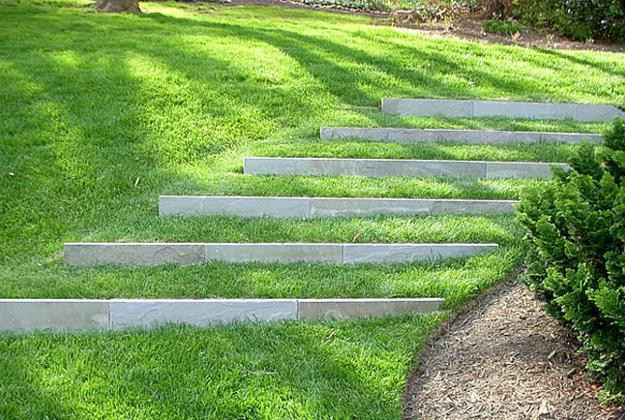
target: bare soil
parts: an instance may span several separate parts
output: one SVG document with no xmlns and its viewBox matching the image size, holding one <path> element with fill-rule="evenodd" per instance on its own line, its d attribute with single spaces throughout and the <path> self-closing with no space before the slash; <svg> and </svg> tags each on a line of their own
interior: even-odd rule
<svg viewBox="0 0 625 420">
<path fill-rule="evenodd" d="M 511 36 L 505 36 L 484 31 L 483 27 L 484 19 L 472 17 L 464 17 L 448 25 L 424 25 L 398 28 L 399 31 L 444 38 L 453 37 L 468 40 L 519 46 L 550 49 L 625 52 L 625 45 L 595 41 L 579 42 L 551 34 L 544 34 L 531 29 L 527 29 Z"/>
<path fill-rule="evenodd" d="M 615 407 L 602 406 L 595 397 L 599 387 L 583 379 L 585 360 L 577 351 L 579 346 L 574 336 L 545 313 L 540 304 L 519 280 L 513 280 L 490 292 L 472 308 L 448 324 L 421 354 L 418 366 L 407 385 L 405 396 L 405 418 L 412 419 L 558 419 L 601 420 L 625 419 L 625 412 Z"/>
</svg>

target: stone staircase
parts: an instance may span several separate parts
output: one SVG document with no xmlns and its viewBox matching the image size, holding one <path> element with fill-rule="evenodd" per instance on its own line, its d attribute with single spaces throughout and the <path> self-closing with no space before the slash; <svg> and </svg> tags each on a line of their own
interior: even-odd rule
<svg viewBox="0 0 625 420">
<path fill-rule="evenodd" d="M 101 300 L 59 299 L 0 299 L 0 330 L 25 331 L 44 329 L 58 330 L 121 329 L 129 327 L 149 327 L 171 322 L 202 326 L 239 321 L 269 321 L 291 319 L 317 319 L 399 315 L 407 313 L 429 313 L 439 309 L 444 299 L 433 297 L 418 298 L 360 299 L 123 299 Z M 364 264 L 412 263 L 416 261 L 466 257 L 498 250 L 498 244 L 481 243 L 441 244 L 407 243 L 380 244 L 362 243 L 66 243 L 64 249 L 65 263 L 76 266 L 109 265 L 150 266 L 164 264 L 198 264 L 217 261 L 241 263 Z M 469 200 L 370 198 L 210 196 L 160 196 L 159 201 L 159 216 L 184 216 L 227 215 L 245 217 L 297 218 L 301 219 L 347 217 L 433 215 L 495 215 L 512 213 L 516 202 L 509 200 Z M 560 162 L 516 162 L 392 159 L 358 159 L 245 157 L 244 174 L 284 176 L 440 177 L 511 178 L 549 179 L 553 165 L 567 170 L 568 165 Z M 382 112 L 403 116 L 481 117 L 486 116 L 538 119 L 573 119 L 579 121 L 605 121 L 625 114 L 610 105 L 558 104 L 515 102 L 403 99 L 382 99 Z M 601 142 L 601 137 L 595 134 L 573 133 L 515 132 L 476 130 L 431 130 L 391 128 L 321 127 L 320 138 L 327 141 L 357 140 L 408 144 L 412 143 L 444 141 L 501 145 L 506 144 L 552 142 L 558 143 Z"/>
</svg>

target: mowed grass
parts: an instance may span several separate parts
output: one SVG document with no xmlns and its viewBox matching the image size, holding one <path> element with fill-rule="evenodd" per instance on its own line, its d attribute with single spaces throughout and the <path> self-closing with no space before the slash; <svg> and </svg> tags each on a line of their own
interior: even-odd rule
<svg viewBox="0 0 625 420">
<path fill-rule="evenodd" d="M 442 321 L 443 316 L 432 315 L 351 322 L 297 323 L 292 322 L 276 325 L 244 325 L 207 329 L 173 326 L 149 332 L 69 335 L 6 336 L 0 340 L 0 370 L 2 377 L 0 388 L 0 418 L 137 418 L 272 419 L 360 418 L 385 419 L 401 417 L 400 395 L 416 348 L 422 346 L 426 334 Z"/>
<path fill-rule="evenodd" d="M 350 266 L 319 264 L 249 264 L 210 263 L 193 266 L 170 265 L 165 267 L 124 267 L 108 266 L 81 268 L 63 265 L 59 250 L 48 262 L 40 263 L 37 270 L 16 263 L 0 268 L 0 275 L 5 279 L 0 286 L 0 296 L 15 298 L 208 298 L 215 297 L 238 298 L 260 297 L 265 298 L 309 297 L 326 298 L 351 297 L 445 297 L 447 308 L 455 308 L 510 274 L 518 264 L 522 245 L 520 227 L 511 216 L 452 216 L 315 219 L 311 220 L 225 217 L 152 217 L 147 210 L 143 222 L 122 233 L 118 229 L 85 231 L 80 239 L 95 242 L 117 241 L 128 242 L 238 242 L 407 243 L 497 243 L 503 248 L 499 252 L 462 259 L 425 262 L 417 264 L 365 265 Z"/>
<path fill-rule="evenodd" d="M 164 238 L 177 242 L 351 242 L 355 240 L 360 243 L 499 243 L 503 248 L 499 252 L 464 259 L 424 262 L 419 264 L 365 265 L 348 266 L 321 264 L 248 264 L 210 263 L 195 266 L 137 267 L 106 266 L 85 268 L 69 267 L 56 260 L 41 265 L 36 271 L 16 265 L 0 269 L 5 280 L 0 286 L 0 295 L 7 297 L 71 298 L 160 297 L 183 298 L 229 297 L 234 298 L 259 297 L 267 298 L 302 297 L 334 298 L 341 297 L 446 297 L 448 308 L 454 308 L 508 275 L 518 265 L 520 246 L 520 229 L 511 217 L 440 216 L 420 218 L 390 218 L 315 220 L 309 221 L 215 217 L 192 218 L 185 223 L 179 218 L 169 217 L 157 226 L 143 225 L 120 238 L 117 230 L 85 236 L 86 240 L 97 242 L 103 241 L 150 242 Z"/>
<path fill-rule="evenodd" d="M 154 207 L 159 193 L 480 198 L 516 198 L 526 181 L 349 179 L 246 177 L 241 174 L 244 155 L 376 157 L 563 161 L 574 147 L 538 146 L 495 147 L 440 144 L 413 146 L 350 143 L 337 145 L 315 141 L 320 125 L 375 125 L 529 129 L 600 132 L 606 127 L 601 124 L 491 120 L 400 119 L 375 112 L 381 97 L 461 97 L 625 104 L 625 66 L 621 54 L 566 52 L 487 45 L 452 40 L 432 39 L 369 24 L 370 18 L 291 9 L 146 3 L 142 16 L 97 14 L 83 4 L 70 1 L 2 1 L 0 76 L 1 82 L 0 132 L 2 137 L 0 160 L 2 205 L 0 259 L 33 266 L 56 258 L 64 240 L 79 240 L 92 230 L 118 230 L 120 239 L 127 232 L 141 230 L 146 205 Z"/>
<path fill-rule="evenodd" d="M 129 331 L 116 333 L 7 335 L 0 336 L 0 418 L 400 418 L 404 382 L 427 335 L 456 309 L 511 274 L 518 265 L 523 244 L 521 230 L 511 217 L 386 217 L 301 221 L 226 217 L 158 218 L 158 194 L 362 197 L 518 198 L 522 188 L 540 181 L 516 180 L 288 177 L 244 176 L 243 156 L 294 156 L 564 161 L 577 146 L 547 145 L 515 146 L 464 145 L 445 143 L 412 146 L 351 141 L 336 143 L 318 141 L 319 127 L 337 125 L 602 132 L 606 124 L 495 119 L 398 118 L 381 114 L 377 108 L 381 97 L 481 98 L 625 104 L 625 60 L 621 54 L 528 49 L 431 38 L 371 24 L 371 18 L 274 7 L 235 7 L 207 4 L 142 3 L 143 16 L 97 14 L 82 1 L 0 1 L 0 297 L 58 298 L 171 297 L 362 297 L 444 296 L 447 310 L 438 315 L 343 322 L 293 322 L 271 325 L 241 325 L 204 329 L 171 325 L 151 332 Z M 70 268 L 62 263 L 62 243 L 68 241 L 132 241 L 277 242 L 498 242 L 503 248 L 497 253 L 464 259 L 401 265 L 344 267 L 327 265 L 207 264 L 195 266 Z"/>
</svg>

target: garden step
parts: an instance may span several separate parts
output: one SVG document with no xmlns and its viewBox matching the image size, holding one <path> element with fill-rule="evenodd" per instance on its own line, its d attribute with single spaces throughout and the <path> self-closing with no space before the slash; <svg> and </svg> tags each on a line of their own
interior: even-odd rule
<svg viewBox="0 0 625 420">
<path fill-rule="evenodd" d="M 602 136 L 598 134 L 582 133 L 536 132 L 510 131 L 478 130 L 417 129 L 401 128 L 376 128 L 354 127 L 320 127 L 320 136 L 321 140 L 352 140 L 350 139 L 399 143 L 406 144 L 446 141 L 480 144 L 525 144 L 550 142 L 555 143 L 579 143 L 585 140 L 596 143 L 602 143 Z"/>
<path fill-rule="evenodd" d="M 581 122 L 602 121 L 609 121 L 617 117 L 625 117 L 625 112 L 612 105 L 579 104 L 569 103 L 549 103 L 527 102 L 499 101 L 466 100 L 430 99 L 408 99 L 384 98 L 381 102 L 381 110 L 385 113 L 401 116 L 434 116 L 457 117 L 503 117 L 533 119 L 552 119 L 556 120 L 573 119 Z"/>
<path fill-rule="evenodd" d="M 415 199 L 393 198 L 329 198 L 307 197 L 256 197 L 234 196 L 159 196 L 159 215 L 164 216 L 170 215 L 185 216 L 218 215 L 233 215 L 245 217 L 258 217 L 265 216 L 281 218 L 298 218 L 305 219 L 323 217 L 356 217 L 380 215 L 408 215 L 447 214 L 462 215 L 505 214 L 514 212 L 514 205 L 519 202 L 511 200 L 474 200 L 452 199 Z"/>
<path fill-rule="evenodd" d="M 197 326 L 206 326 L 239 322 L 265 322 L 285 320 L 340 319 L 374 316 L 396 316 L 412 313 L 431 313 L 437 311 L 444 300 L 440 298 L 374 298 L 372 299 L 197 299 L 122 299 L 100 300 L 60 299 L 0 299 L 0 331 L 26 332 L 38 330 L 60 331 L 83 330 L 118 330 L 128 328 L 148 328 L 170 323 L 182 323 Z"/>
<path fill-rule="evenodd" d="M 463 257 L 476 255 L 497 250 L 498 244 L 422 244 L 406 243 L 394 244 L 322 243 L 66 243 L 64 249 L 64 261 L 70 265 L 81 266 L 111 264 L 125 265 L 196 264 L 213 261 L 222 261 L 234 263 L 261 262 L 272 263 L 294 263 L 298 262 L 311 263 L 347 264 L 364 263 L 407 263 L 429 259 Z"/>
<path fill-rule="evenodd" d="M 523 162 L 471 161 L 449 160 L 369 159 L 298 158 L 250 157 L 246 157 L 244 161 L 244 174 L 269 175 L 333 176 L 353 176 L 376 177 L 396 176 L 401 177 L 436 177 L 440 176 L 457 177 L 503 178 L 552 178 L 551 166 L 558 166 L 568 170 L 569 165 L 561 163 Z"/>
</svg>

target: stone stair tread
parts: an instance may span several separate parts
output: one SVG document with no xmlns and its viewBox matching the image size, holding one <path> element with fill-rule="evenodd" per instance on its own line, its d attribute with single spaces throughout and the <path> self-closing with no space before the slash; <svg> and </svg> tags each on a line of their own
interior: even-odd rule
<svg viewBox="0 0 625 420">
<path fill-rule="evenodd" d="M 405 263 L 442 258 L 459 258 L 477 255 L 497 250 L 499 245 L 491 243 L 448 243 L 444 244 L 410 243 L 221 243 L 147 243 L 129 242 L 125 243 L 105 242 L 74 242 L 64 244 L 64 254 L 65 262 L 70 265 L 80 266 L 103 265 L 120 265 L 149 266 L 167 264 L 181 264 L 186 265 L 217 261 L 237 263 L 259 262 L 270 263 L 313 263 L 346 264 L 369 263 L 377 264 L 396 263 Z"/>
<path fill-rule="evenodd" d="M 350 139 L 408 144 L 448 141 L 475 144 L 534 144 L 547 142 L 552 143 L 562 143 L 575 144 L 588 141 L 600 144 L 603 140 L 602 135 L 591 133 L 537 132 L 531 131 L 468 130 L 458 129 L 428 129 L 381 127 L 336 127 L 322 126 L 320 130 L 320 140 L 352 140 Z"/>
<path fill-rule="evenodd" d="M 121 330 L 129 328 L 148 328 L 170 323 L 183 323 L 201 327 L 236 322 L 265 322 L 289 320 L 342 319 L 366 317 L 399 316 L 407 314 L 437 312 L 444 300 L 440 298 L 347 298 L 329 299 L 317 298 L 269 299 L 256 298 L 252 299 L 112 299 L 108 300 L 86 299 L 0 299 L 0 331 L 25 332 L 46 330 L 56 332 L 90 330 Z"/>
<path fill-rule="evenodd" d="M 436 160 L 402 159 L 340 158 L 299 158 L 277 157 L 244 157 L 244 173 L 258 175 L 334 176 L 349 176 L 382 177 L 390 176 L 403 177 L 435 177 L 440 176 L 490 178 L 488 179 L 518 178 L 548 179 L 552 177 L 551 166 L 558 166 L 564 169 L 569 169 L 569 165 L 565 163 L 537 162 L 518 162 L 463 160 Z"/>
<path fill-rule="evenodd" d="M 322 217 L 333 217 L 387 215 L 460 214 L 506 214 L 514 212 L 514 205 L 519 202 L 512 200 L 431 199 L 399 198 L 345 198 L 323 197 L 273 197 L 251 196 L 167 196 L 159 196 L 159 215 L 164 216 L 168 215 L 187 216 L 212 215 L 234 215 L 246 217 L 258 217 L 265 216 L 286 218 L 291 217 L 304 219 Z"/>
<path fill-rule="evenodd" d="M 434 116 L 457 117 L 500 117 L 534 119 L 546 119 L 561 120 L 570 119 L 582 122 L 603 121 L 609 121 L 618 117 L 625 117 L 625 112 L 612 105 L 596 104 L 562 103 L 529 102 L 515 101 L 467 100 L 443 99 L 382 98 L 381 103 L 382 112 L 399 116 Z"/>
</svg>

